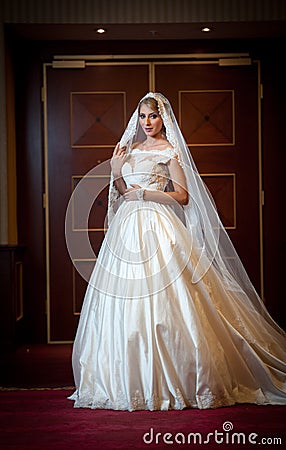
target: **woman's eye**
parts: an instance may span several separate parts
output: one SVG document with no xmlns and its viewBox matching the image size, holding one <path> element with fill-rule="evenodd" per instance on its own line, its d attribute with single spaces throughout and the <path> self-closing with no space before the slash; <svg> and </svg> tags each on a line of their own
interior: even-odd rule
<svg viewBox="0 0 286 450">
<path fill-rule="evenodd" d="M 154 114 L 150 114 L 149 117 L 151 119 L 155 119 L 159 116 L 155 113 Z M 141 113 L 140 115 L 139 113 L 139 118 L 141 119 L 145 119 L 146 117 L 147 116 L 143 113 Z"/>
</svg>

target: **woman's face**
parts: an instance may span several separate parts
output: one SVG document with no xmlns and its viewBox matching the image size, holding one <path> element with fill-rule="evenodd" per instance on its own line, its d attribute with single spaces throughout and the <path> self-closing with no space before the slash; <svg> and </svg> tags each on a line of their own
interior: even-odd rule
<svg viewBox="0 0 286 450">
<path fill-rule="evenodd" d="M 142 104 L 140 108 L 139 115 L 139 121 L 141 126 L 147 137 L 149 136 L 152 137 L 157 137 L 159 134 L 161 137 L 161 132 L 163 124 L 163 122 L 160 116 L 157 111 L 152 109 L 145 104 Z"/>
</svg>

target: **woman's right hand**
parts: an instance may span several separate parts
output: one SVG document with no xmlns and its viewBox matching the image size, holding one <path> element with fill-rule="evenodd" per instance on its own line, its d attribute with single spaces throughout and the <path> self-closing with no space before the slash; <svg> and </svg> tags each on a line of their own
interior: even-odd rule
<svg viewBox="0 0 286 450">
<path fill-rule="evenodd" d="M 126 155 L 125 148 L 120 148 L 120 147 L 119 143 L 117 143 L 114 150 L 111 160 L 110 159 L 111 170 L 114 177 L 120 177 L 121 175 L 121 171 L 123 164 L 124 164 Z"/>
</svg>

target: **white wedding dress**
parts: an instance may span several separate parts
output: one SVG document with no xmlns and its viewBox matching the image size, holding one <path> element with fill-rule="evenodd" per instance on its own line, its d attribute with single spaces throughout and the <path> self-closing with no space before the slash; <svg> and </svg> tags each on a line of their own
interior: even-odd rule
<svg viewBox="0 0 286 450">
<path fill-rule="evenodd" d="M 73 349 L 73 366 L 76 389 L 71 398 L 75 407 L 102 408 L 129 411 L 145 409 L 152 410 L 182 409 L 186 407 L 212 408 L 240 403 L 271 404 L 286 404 L 286 339 L 278 326 L 274 327 L 253 309 L 245 306 L 245 292 L 228 292 L 213 265 L 199 282 L 192 284 L 192 275 L 198 259 L 196 243 L 191 241 L 185 225 L 171 206 L 147 201 L 123 201 L 109 227 L 97 259 L 85 296 Z M 149 189 L 165 190 L 169 175 L 167 163 L 173 156 L 172 149 L 145 151 L 134 149 L 123 166 L 122 173 L 127 185 L 138 184 Z"/>
</svg>

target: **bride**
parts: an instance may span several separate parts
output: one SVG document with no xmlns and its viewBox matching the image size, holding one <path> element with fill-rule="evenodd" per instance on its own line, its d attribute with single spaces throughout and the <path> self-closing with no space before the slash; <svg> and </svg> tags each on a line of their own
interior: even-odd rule
<svg viewBox="0 0 286 450">
<path fill-rule="evenodd" d="M 268 404 L 286 404 L 286 334 L 270 316 L 254 288 L 219 218 L 212 199 L 200 177 L 178 125 L 169 101 L 162 94 L 149 92 L 139 103 L 120 141 L 116 146 L 111 161 L 111 176 L 108 215 L 109 226 L 88 285 L 73 348 L 73 369 L 76 389 L 71 398 L 75 407 L 102 408 L 120 410 L 162 410 L 190 408 L 213 408 L 241 403 Z"/>
</svg>

